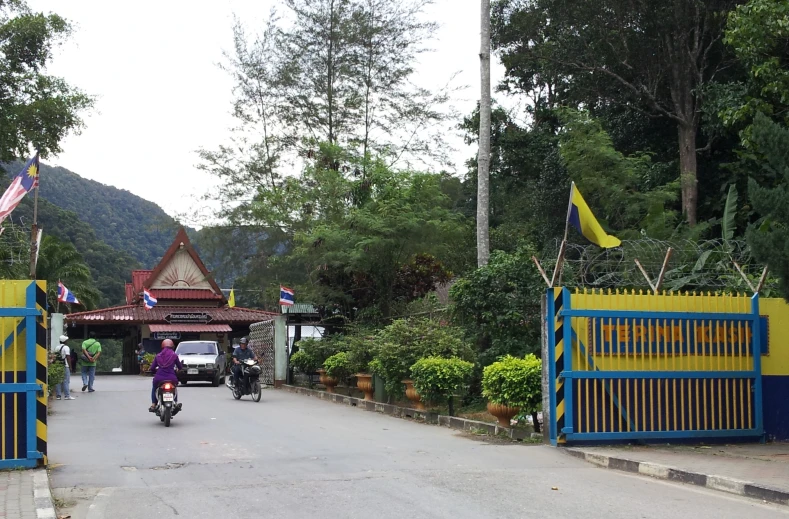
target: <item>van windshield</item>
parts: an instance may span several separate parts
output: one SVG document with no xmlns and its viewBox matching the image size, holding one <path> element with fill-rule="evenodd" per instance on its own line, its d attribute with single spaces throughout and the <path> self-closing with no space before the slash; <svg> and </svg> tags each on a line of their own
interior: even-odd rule
<svg viewBox="0 0 789 519">
<path fill-rule="evenodd" d="M 211 342 L 181 342 L 176 349 L 176 354 L 181 355 L 194 355 L 217 354 L 217 348 L 215 343 Z"/>
</svg>

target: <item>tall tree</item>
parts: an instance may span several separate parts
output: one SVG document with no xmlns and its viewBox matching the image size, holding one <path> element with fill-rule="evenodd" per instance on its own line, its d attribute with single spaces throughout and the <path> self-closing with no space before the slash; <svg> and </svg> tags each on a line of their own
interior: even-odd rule
<svg viewBox="0 0 789 519">
<path fill-rule="evenodd" d="M 508 37 L 500 39 L 504 62 L 512 84 L 533 84 L 547 70 L 561 78 L 559 91 L 562 101 L 592 107 L 608 104 L 621 104 L 654 116 L 666 117 L 676 124 L 683 211 L 691 226 L 697 223 L 698 182 L 697 141 L 706 85 L 729 63 L 721 41 L 726 13 L 738 4 L 738 0 L 670 0 L 664 3 L 645 0 L 604 0 L 592 3 L 567 0 L 501 0 L 497 7 L 497 30 Z"/>
<path fill-rule="evenodd" d="M 58 281 L 62 281 L 76 296 L 80 301 L 86 310 L 95 308 L 99 300 L 100 295 L 93 282 L 90 269 L 74 246 L 70 243 L 61 241 L 51 236 L 46 236 L 42 239 L 36 271 L 38 279 L 46 280 L 48 288 L 48 301 L 53 307 L 57 305 L 57 287 Z"/>
<path fill-rule="evenodd" d="M 489 191 L 491 115 L 490 68 L 490 0 L 481 0 L 481 17 L 480 72 L 481 78 L 479 143 L 477 176 L 478 180 L 477 207 L 477 262 L 479 267 L 487 265 L 490 253 L 489 226 L 490 200 Z"/>
<path fill-rule="evenodd" d="M 92 99 L 60 78 L 45 74 L 45 67 L 50 62 L 55 48 L 68 38 L 72 28 L 65 19 L 55 14 L 34 13 L 23 0 L 0 0 L 0 161 L 5 162 L 30 154 L 30 146 L 40 151 L 42 157 L 61 151 L 60 142 L 70 131 L 78 131 L 82 126 L 81 112 L 92 106 Z"/>
</svg>

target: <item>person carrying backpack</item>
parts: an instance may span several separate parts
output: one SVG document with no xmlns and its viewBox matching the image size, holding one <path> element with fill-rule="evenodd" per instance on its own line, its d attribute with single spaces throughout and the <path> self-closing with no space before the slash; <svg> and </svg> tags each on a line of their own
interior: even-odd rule
<svg viewBox="0 0 789 519">
<path fill-rule="evenodd" d="M 70 379 L 71 369 L 70 362 L 71 352 L 69 346 L 65 344 L 68 339 L 67 335 L 60 335 L 60 348 L 59 346 L 57 361 L 64 363 L 64 377 L 63 381 L 55 386 L 57 400 L 61 400 L 61 392 L 64 400 L 74 400 L 75 398 L 70 395 Z"/>
</svg>

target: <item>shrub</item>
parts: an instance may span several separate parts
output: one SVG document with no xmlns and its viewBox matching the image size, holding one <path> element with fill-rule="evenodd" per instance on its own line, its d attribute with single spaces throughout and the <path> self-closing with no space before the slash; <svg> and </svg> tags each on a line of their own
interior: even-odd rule
<svg viewBox="0 0 789 519">
<path fill-rule="evenodd" d="M 153 361 L 155 358 L 155 354 L 151 353 L 145 353 L 143 356 L 143 363 L 150 365 Z"/>
<path fill-rule="evenodd" d="M 351 374 L 362 373 L 370 373 L 370 362 L 374 359 L 375 349 L 374 337 L 354 335 L 347 337 L 346 342 L 349 363 L 349 367 Z"/>
<path fill-rule="evenodd" d="M 437 322 L 426 319 L 411 319 L 407 320 L 396 320 L 377 334 L 374 360 L 370 365 L 372 371 L 384 379 L 387 392 L 394 396 L 403 393 L 402 379 L 412 378 L 411 367 L 420 359 L 432 356 L 447 358 L 455 357 L 469 361 L 474 361 L 474 353 L 470 346 L 464 342 L 458 329 L 441 325 Z"/>
<path fill-rule="evenodd" d="M 297 344 L 300 352 L 305 352 L 315 363 L 315 367 L 311 372 L 321 368 L 324 362 L 331 356 L 340 351 L 344 351 L 345 347 L 343 336 L 339 335 L 320 339 L 308 338 L 300 340 Z"/>
<path fill-rule="evenodd" d="M 347 352 L 339 352 L 330 357 L 324 362 L 323 367 L 325 369 L 328 376 L 338 379 L 340 381 L 346 381 L 352 373 L 351 366 L 350 357 Z"/>
<path fill-rule="evenodd" d="M 300 349 L 290 357 L 290 364 L 301 373 L 308 375 L 315 372 L 321 365 L 317 360 L 314 355 L 307 350 Z"/>
<path fill-rule="evenodd" d="M 541 406 L 542 376 L 541 361 L 531 353 L 524 358 L 518 358 L 508 355 L 484 368 L 482 381 L 483 395 L 491 402 L 512 407 L 519 407 L 522 413 L 533 413 L 539 410 Z"/>
<path fill-rule="evenodd" d="M 47 381 L 50 391 L 52 391 L 56 385 L 62 383 L 65 379 L 65 366 L 63 362 L 59 360 L 54 360 L 49 363 L 47 371 Z"/>
<path fill-rule="evenodd" d="M 448 398 L 450 405 L 450 415 L 454 415 L 452 401 L 452 396 L 465 389 L 474 369 L 474 364 L 456 357 L 446 358 L 431 356 L 417 361 L 411 368 L 411 373 L 414 385 L 420 395 L 429 401 L 436 402 Z"/>
</svg>

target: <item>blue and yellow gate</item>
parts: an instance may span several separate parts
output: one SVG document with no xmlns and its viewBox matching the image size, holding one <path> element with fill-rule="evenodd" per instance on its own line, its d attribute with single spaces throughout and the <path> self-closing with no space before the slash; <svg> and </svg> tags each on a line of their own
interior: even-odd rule
<svg viewBox="0 0 789 519">
<path fill-rule="evenodd" d="M 768 319 L 759 315 L 759 296 L 668 294 L 659 295 L 630 292 L 578 291 L 557 288 L 547 291 L 549 373 L 551 414 L 550 437 L 553 444 L 602 441 L 704 439 L 724 437 L 761 438 L 764 434 L 762 399 L 761 355 L 767 352 Z"/>
<path fill-rule="evenodd" d="M 46 285 L 45 281 L 0 281 L 0 338 L 3 342 L 0 354 L 0 435 L 0 468 L 34 467 L 39 464 L 46 464 L 47 446 L 47 408 Z"/>
</svg>

